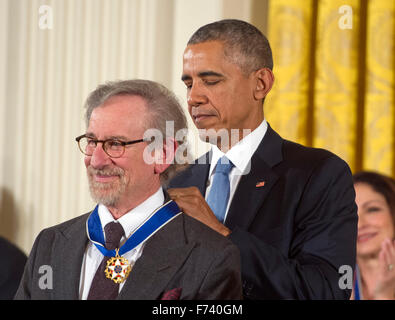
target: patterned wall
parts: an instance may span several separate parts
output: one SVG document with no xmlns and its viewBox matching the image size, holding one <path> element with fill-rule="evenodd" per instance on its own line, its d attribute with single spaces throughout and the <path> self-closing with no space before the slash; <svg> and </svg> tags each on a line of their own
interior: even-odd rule
<svg viewBox="0 0 395 320">
<path fill-rule="evenodd" d="M 395 175 L 395 90 L 394 86 L 395 74 L 395 2 L 383 0 L 348 0 L 346 9 L 340 9 L 346 2 L 337 0 L 270 0 L 269 10 L 268 37 L 271 43 L 274 56 L 274 72 L 276 80 L 273 90 L 269 95 L 265 104 L 265 116 L 271 124 L 283 137 L 308 145 L 328 149 L 345 159 L 354 171 L 363 169 L 376 170 L 389 175 Z"/>
</svg>

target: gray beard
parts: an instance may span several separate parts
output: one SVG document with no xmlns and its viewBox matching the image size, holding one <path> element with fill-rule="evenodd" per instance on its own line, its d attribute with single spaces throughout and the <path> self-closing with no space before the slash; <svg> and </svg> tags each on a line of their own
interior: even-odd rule
<svg viewBox="0 0 395 320">
<path fill-rule="evenodd" d="M 123 170 L 119 168 L 107 169 L 94 169 L 89 166 L 87 172 L 89 184 L 89 188 L 92 199 L 97 203 L 102 204 L 107 207 L 114 207 L 118 204 L 121 197 L 124 193 L 126 189 L 127 182 Z M 111 183 L 101 183 L 94 180 L 93 176 L 94 174 L 107 175 L 119 175 L 119 180 Z"/>
</svg>

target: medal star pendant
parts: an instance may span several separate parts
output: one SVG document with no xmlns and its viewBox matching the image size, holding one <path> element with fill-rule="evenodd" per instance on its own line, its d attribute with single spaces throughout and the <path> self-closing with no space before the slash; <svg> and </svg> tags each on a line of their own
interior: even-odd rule
<svg viewBox="0 0 395 320">
<path fill-rule="evenodd" d="M 116 249 L 116 256 L 111 258 L 107 261 L 107 265 L 105 269 L 105 274 L 108 279 L 110 279 L 116 283 L 120 283 L 124 282 L 127 278 L 131 270 L 131 267 L 127 259 L 123 258 L 124 257 L 119 256 L 119 249 Z"/>
</svg>

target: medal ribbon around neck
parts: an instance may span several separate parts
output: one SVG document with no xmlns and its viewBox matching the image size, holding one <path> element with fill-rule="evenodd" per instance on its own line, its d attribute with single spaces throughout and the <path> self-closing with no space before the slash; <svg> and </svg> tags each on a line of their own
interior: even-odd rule
<svg viewBox="0 0 395 320">
<path fill-rule="evenodd" d="M 89 217 L 86 223 L 87 234 L 89 239 L 105 257 L 111 257 L 107 262 L 107 266 L 104 271 L 107 278 L 110 279 L 116 283 L 123 283 L 129 275 L 132 268 L 130 265 L 128 260 L 120 256 L 133 249 L 151 237 L 165 225 L 181 213 L 180 209 L 174 201 L 171 200 L 157 209 L 135 230 L 121 247 L 114 250 L 109 250 L 104 247 L 105 240 L 104 239 L 103 230 L 98 211 L 98 204 Z"/>
<path fill-rule="evenodd" d="M 181 213 L 180 209 L 174 201 L 170 200 L 156 210 L 136 229 L 122 246 L 113 250 L 106 249 L 104 245 L 105 241 L 102 227 L 98 211 L 98 207 L 97 205 L 89 217 L 86 224 L 88 238 L 98 249 L 104 256 L 111 257 L 107 262 L 105 273 L 106 277 L 118 284 L 124 282 L 127 278 L 132 268 L 127 259 L 121 256 L 125 253 L 133 249 L 140 244 L 147 240 L 165 225 Z"/>
<path fill-rule="evenodd" d="M 147 240 L 158 231 L 166 224 L 181 213 L 180 209 L 174 201 L 170 200 L 152 213 L 147 220 L 146 220 L 133 232 L 125 243 L 117 250 L 109 250 L 104 247 L 105 239 L 104 240 L 103 230 L 98 213 L 98 204 L 89 217 L 86 224 L 88 238 L 104 256 L 111 257 L 121 256 L 127 252 L 133 249 L 140 244 Z"/>
</svg>

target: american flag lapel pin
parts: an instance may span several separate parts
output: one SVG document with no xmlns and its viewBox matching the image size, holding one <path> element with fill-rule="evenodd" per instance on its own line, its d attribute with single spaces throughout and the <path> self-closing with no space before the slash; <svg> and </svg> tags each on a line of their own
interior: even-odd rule
<svg viewBox="0 0 395 320">
<path fill-rule="evenodd" d="M 257 188 L 263 187 L 265 185 L 265 181 L 260 181 L 262 182 L 258 182 L 256 185 Z"/>
</svg>

